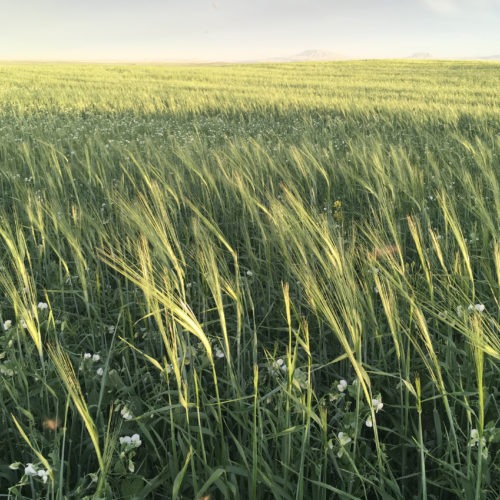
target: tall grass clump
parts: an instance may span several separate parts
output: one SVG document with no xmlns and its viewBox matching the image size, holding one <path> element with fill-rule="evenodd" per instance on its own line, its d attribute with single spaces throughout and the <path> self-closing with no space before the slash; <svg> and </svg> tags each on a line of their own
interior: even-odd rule
<svg viewBox="0 0 500 500">
<path fill-rule="evenodd" d="M 0 129 L 0 496 L 7 498 L 182 498 L 497 499 L 500 478 L 499 429 L 500 323 L 500 127 L 497 64 L 467 62 L 365 61 L 340 63 L 225 66 L 1 65 Z"/>
</svg>

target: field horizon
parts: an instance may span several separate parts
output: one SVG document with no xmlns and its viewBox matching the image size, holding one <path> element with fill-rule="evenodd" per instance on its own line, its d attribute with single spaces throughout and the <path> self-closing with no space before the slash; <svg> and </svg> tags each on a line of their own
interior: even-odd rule
<svg viewBox="0 0 500 500">
<path fill-rule="evenodd" d="M 346 56 L 339 54 L 330 58 L 325 55 L 315 57 L 314 53 L 323 51 L 311 50 L 305 50 L 300 53 L 288 55 L 268 57 L 226 58 L 211 58 L 207 59 L 201 58 L 134 58 L 130 59 L 118 58 L 24 58 L 14 58 L 0 59 L 0 64 L 67 64 L 71 65 L 86 64 L 99 64 L 155 66 L 173 66 L 180 65 L 184 66 L 225 65 L 279 64 L 289 64 L 346 63 L 359 61 L 372 62 L 422 61 L 427 62 L 475 62 L 498 63 L 500 59 L 500 54 L 480 55 L 473 57 L 469 56 L 459 57 L 435 56 L 431 54 L 417 53 L 399 57 L 378 57 Z M 313 53 L 308 55 L 309 51 Z"/>
</svg>

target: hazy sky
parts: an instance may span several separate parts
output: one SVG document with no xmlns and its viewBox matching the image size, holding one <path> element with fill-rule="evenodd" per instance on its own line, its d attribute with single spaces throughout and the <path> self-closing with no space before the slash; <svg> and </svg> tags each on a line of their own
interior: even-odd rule
<svg viewBox="0 0 500 500">
<path fill-rule="evenodd" d="M 0 0 L 0 59 L 127 60 L 240 60 L 291 55 L 309 49 L 327 50 L 349 57 L 405 57 L 416 52 L 429 52 L 434 57 L 470 57 L 500 54 L 500 0 Z"/>
</svg>

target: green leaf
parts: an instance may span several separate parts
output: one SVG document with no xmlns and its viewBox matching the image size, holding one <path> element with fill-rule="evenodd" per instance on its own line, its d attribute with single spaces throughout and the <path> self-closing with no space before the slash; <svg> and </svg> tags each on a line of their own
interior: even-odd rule
<svg viewBox="0 0 500 500">
<path fill-rule="evenodd" d="M 190 448 L 185 460 L 184 464 L 182 468 L 176 476 L 174 481 L 172 493 L 172 500 L 177 499 L 179 494 L 180 488 L 190 462 L 192 455 L 193 450 Z"/>
<path fill-rule="evenodd" d="M 125 500 L 131 500 L 135 498 L 144 498 L 142 494 L 144 486 L 144 480 L 142 477 L 133 475 L 135 476 L 128 477 L 123 480 L 121 484 L 121 492 Z"/>
</svg>

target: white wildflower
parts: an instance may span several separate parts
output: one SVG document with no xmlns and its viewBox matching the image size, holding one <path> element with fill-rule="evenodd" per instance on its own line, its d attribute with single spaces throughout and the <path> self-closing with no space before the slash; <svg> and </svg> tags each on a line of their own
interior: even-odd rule
<svg viewBox="0 0 500 500">
<path fill-rule="evenodd" d="M 87 353 L 84 354 L 84 359 L 91 359 L 92 357 L 92 355 L 91 354 L 87 352 Z"/>
<path fill-rule="evenodd" d="M 103 368 L 101 367 L 102 368 L 98 368 L 96 372 L 98 376 L 102 376 L 104 372 Z"/>
<path fill-rule="evenodd" d="M 351 442 L 352 440 L 348 435 L 343 432 L 339 432 L 338 434 L 338 438 L 341 446 L 344 446 Z"/>
<path fill-rule="evenodd" d="M 370 428 L 373 427 L 373 423 L 371 415 L 369 415 L 365 422 L 365 425 Z"/>
<path fill-rule="evenodd" d="M 40 469 L 39 471 L 38 469 L 37 475 L 42 479 L 44 483 L 46 483 L 48 479 L 48 471 L 44 470 L 45 469 Z"/>
<path fill-rule="evenodd" d="M 340 458 L 343 456 L 345 449 L 345 445 L 346 445 L 352 441 L 352 440 L 348 435 L 343 432 L 339 432 L 338 435 L 338 439 L 340 444 L 340 448 L 338 452 L 337 453 L 337 457 Z"/>
<path fill-rule="evenodd" d="M 273 368 L 277 370 L 280 370 L 286 373 L 287 367 L 283 359 L 282 358 L 278 358 L 273 364 Z"/>
<path fill-rule="evenodd" d="M 246 273 L 246 274 L 248 277 L 252 277 L 253 276 L 253 272 L 251 270 L 247 270 Z"/>
<path fill-rule="evenodd" d="M 372 399 L 372 407 L 376 410 L 377 414 L 383 407 L 384 406 L 381 400 L 380 395 L 378 400 L 377 398 Z"/>
<path fill-rule="evenodd" d="M 48 309 L 48 304 L 44 302 L 39 302 L 37 306 L 39 310 L 44 310 Z"/>
<path fill-rule="evenodd" d="M 6 331 L 11 328 L 12 324 L 12 321 L 10 320 L 6 320 L 3 324 L 3 329 Z"/>
<path fill-rule="evenodd" d="M 131 435 L 131 444 L 133 444 L 136 448 L 141 446 L 142 442 L 138 433 Z"/>
<path fill-rule="evenodd" d="M 130 420 L 134 418 L 133 414 L 132 413 L 127 407 L 128 406 L 124 406 L 121 411 L 120 413 L 123 419 L 126 420 Z"/>
<path fill-rule="evenodd" d="M 142 443 L 139 434 L 134 434 L 131 436 L 124 436 L 119 438 L 120 445 L 124 445 L 128 447 L 138 448 Z"/>
<path fill-rule="evenodd" d="M 124 436 L 119 438 L 120 445 L 130 445 L 131 443 L 131 437 L 129 436 Z"/>
<path fill-rule="evenodd" d="M 484 437 L 480 438 L 478 430 L 474 428 L 471 431 L 469 446 L 479 446 L 480 441 L 483 448 L 486 446 L 486 440 Z"/>
<path fill-rule="evenodd" d="M 484 304 L 479 304 L 480 303 L 473 305 L 474 304 L 470 304 L 468 307 L 468 311 L 471 313 L 476 311 L 477 312 L 482 313 L 485 309 L 485 308 Z"/>
<path fill-rule="evenodd" d="M 94 362 L 98 362 L 100 359 L 100 355 L 98 354 L 94 354 L 92 357 L 92 361 Z"/>
<path fill-rule="evenodd" d="M 221 349 L 217 348 L 215 350 L 215 356 L 220 359 L 225 357 L 224 353 Z"/>
<path fill-rule="evenodd" d="M 25 475 L 30 476 L 36 476 L 37 474 L 37 472 L 32 463 L 27 463 L 24 472 Z"/>
<path fill-rule="evenodd" d="M 343 379 L 342 379 L 337 386 L 338 391 L 340 392 L 344 392 L 346 389 L 348 385 L 347 381 Z"/>
</svg>

